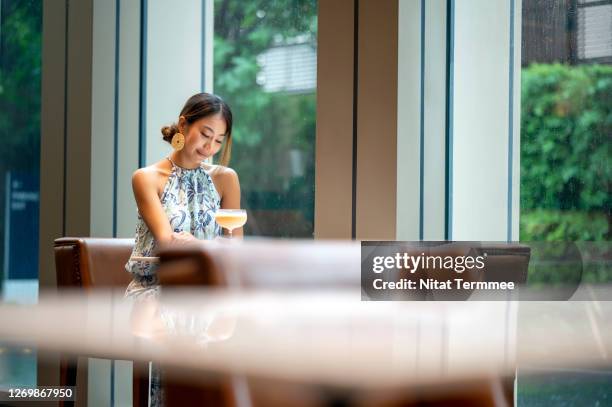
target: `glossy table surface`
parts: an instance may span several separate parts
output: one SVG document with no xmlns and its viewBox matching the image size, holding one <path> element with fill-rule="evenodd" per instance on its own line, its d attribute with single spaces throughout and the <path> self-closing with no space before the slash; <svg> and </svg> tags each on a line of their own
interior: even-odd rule
<svg viewBox="0 0 612 407">
<path fill-rule="evenodd" d="M 242 373 L 255 377 L 289 380 L 304 383 L 377 388 L 462 382 L 466 380 L 513 375 L 517 366 L 537 365 L 551 367 L 612 369 L 612 302 L 599 300 L 610 297 L 610 288 L 584 286 L 574 297 L 581 301 L 549 302 L 473 301 L 463 302 L 364 302 L 358 289 L 318 291 L 165 290 L 160 297 L 136 301 L 124 299 L 122 291 L 97 291 L 87 296 L 77 293 L 41 294 L 38 305 L 30 306 L 5 304 L 0 306 L 0 341 L 7 343 L 30 344 L 39 348 L 114 359 L 157 360 L 172 366 L 219 373 Z"/>
</svg>

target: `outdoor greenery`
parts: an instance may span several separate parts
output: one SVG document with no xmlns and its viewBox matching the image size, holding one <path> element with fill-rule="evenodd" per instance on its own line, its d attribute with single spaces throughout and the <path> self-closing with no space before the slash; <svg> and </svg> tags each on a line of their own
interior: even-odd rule
<svg viewBox="0 0 612 407">
<path fill-rule="evenodd" d="M 225 99 L 231 106 L 234 116 L 234 142 L 231 165 L 238 173 L 241 181 L 243 206 L 249 210 L 249 220 L 246 233 L 270 236 L 301 237 L 312 237 L 314 216 L 314 163 L 316 96 L 313 90 L 309 93 L 266 92 L 257 82 L 257 75 L 260 70 L 257 57 L 268 49 L 298 41 L 316 47 L 317 13 L 317 0 L 289 0 L 277 1 L 255 0 L 246 2 L 235 0 L 215 0 L 214 78 L 214 91 Z M 291 159 L 297 154 L 300 158 L 302 169 L 300 174 L 293 174 Z"/>
<path fill-rule="evenodd" d="M 0 139 L 2 143 L 0 150 L 0 195 L 0 230 L 5 231 L 6 173 L 10 171 L 38 175 L 40 166 L 40 142 L 41 58 L 42 2 L 38 0 L 1 0 L 0 5 L 1 9 L 0 46 Z M 4 262 L 5 234 L 0 232 L 0 263 Z M 0 285 L 4 279 L 0 278 Z M 3 271 L 0 268 L 0 277 Z"/>
<path fill-rule="evenodd" d="M 612 169 L 609 164 L 612 133 L 612 65 L 583 65 L 577 66 L 536 64 L 522 70 L 521 129 L 521 218 L 520 240 L 525 241 L 593 241 L 610 240 L 611 207 L 612 200 L 610 192 Z"/>
<path fill-rule="evenodd" d="M 0 132 L 3 145 L 0 149 L 0 174 L 7 170 L 28 170 L 38 173 L 40 153 L 40 107 L 42 3 L 38 0 L 2 0 L 2 23 L 0 41 Z"/>
</svg>

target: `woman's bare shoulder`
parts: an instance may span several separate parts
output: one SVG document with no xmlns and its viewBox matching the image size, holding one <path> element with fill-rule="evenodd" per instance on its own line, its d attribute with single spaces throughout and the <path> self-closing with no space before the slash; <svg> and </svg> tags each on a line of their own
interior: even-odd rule
<svg viewBox="0 0 612 407">
<path fill-rule="evenodd" d="M 132 183 L 135 188 L 152 188 L 159 189 L 159 185 L 164 183 L 165 181 L 171 173 L 171 165 L 168 160 L 161 160 L 146 167 L 140 168 L 135 171 L 132 176 Z"/>
<path fill-rule="evenodd" d="M 227 179 L 237 178 L 237 174 L 236 171 L 229 167 L 223 166 L 221 165 L 205 164 L 204 167 L 208 174 L 214 179 L 218 179 L 223 182 L 226 182 Z"/>
<path fill-rule="evenodd" d="M 236 185 L 239 185 L 237 172 L 230 167 L 222 166 L 223 165 L 204 164 L 204 168 L 206 172 L 210 175 L 217 190 L 222 198 L 225 192 L 235 188 Z"/>
</svg>

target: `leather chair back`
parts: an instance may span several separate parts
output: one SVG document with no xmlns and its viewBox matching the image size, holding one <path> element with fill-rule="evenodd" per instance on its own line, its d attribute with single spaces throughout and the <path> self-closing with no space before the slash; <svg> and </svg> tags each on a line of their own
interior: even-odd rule
<svg viewBox="0 0 612 407">
<path fill-rule="evenodd" d="M 55 239 L 54 248 L 58 288 L 80 288 L 86 290 L 91 290 L 95 288 L 127 287 L 131 280 L 131 275 L 123 268 L 131 255 L 134 243 L 134 239 L 102 238 L 81 238 L 66 237 Z M 133 406 L 146 406 L 148 402 L 148 362 L 134 362 L 133 369 Z M 65 386 L 77 386 L 77 357 L 68 355 L 61 355 L 60 362 L 60 385 Z M 69 404 L 61 402 L 60 405 Z"/>
<path fill-rule="evenodd" d="M 68 288 L 73 287 L 80 287 L 86 289 L 90 289 L 94 287 L 127 287 L 132 277 L 124 268 L 125 264 L 129 258 L 134 244 L 133 239 L 100 238 L 76 238 L 66 237 L 55 240 L 54 245 L 58 287 Z"/>
<path fill-rule="evenodd" d="M 324 241 L 275 241 L 262 239 L 261 241 L 251 241 L 247 243 L 208 242 L 201 244 L 167 247 L 160 247 L 159 254 L 161 262 L 158 274 L 162 286 L 196 286 L 239 287 L 247 289 L 336 289 L 345 287 L 360 287 L 360 244 L 356 242 Z"/>
<path fill-rule="evenodd" d="M 162 248 L 159 253 L 161 263 L 158 275 L 162 285 L 175 286 L 193 285 L 198 286 L 231 286 L 252 289 L 336 289 L 344 287 L 357 287 L 361 285 L 361 247 L 359 242 L 339 241 L 278 241 L 263 240 L 247 242 L 249 244 L 228 244 L 215 242 Z M 476 281 L 503 281 L 526 284 L 531 250 L 529 246 L 519 244 L 495 243 L 480 244 L 456 242 L 449 242 L 430 254 L 444 256 L 470 255 L 487 257 L 485 270 Z M 408 278 L 425 277 L 423 274 L 407 275 Z M 413 248 L 417 254 L 422 250 Z M 449 277 L 457 276 L 451 273 Z"/>
</svg>

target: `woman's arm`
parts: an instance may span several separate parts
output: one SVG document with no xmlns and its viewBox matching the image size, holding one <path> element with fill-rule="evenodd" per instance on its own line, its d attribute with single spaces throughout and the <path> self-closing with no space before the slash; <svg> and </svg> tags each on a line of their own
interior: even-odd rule
<svg viewBox="0 0 612 407">
<path fill-rule="evenodd" d="M 221 209 L 240 209 L 240 188 L 239 179 L 237 174 L 232 168 L 222 167 L 217 177 L 219 181 L 221 192 Z M 241 227 L 233 230 L 232 235 L 242 237 L 243 235 L 243 228 Z"/>
<path fill-rule="evenodd" d="M 152 170 L 143 168 L 134 172 L 132 179 L 132 185 L 135 198 L 139 212 L 157 242 L 181 241 L 195 239 L 189 233 L 174 233 L 161 203 L 157 190 L 157 174 Z"/>
</svg>

